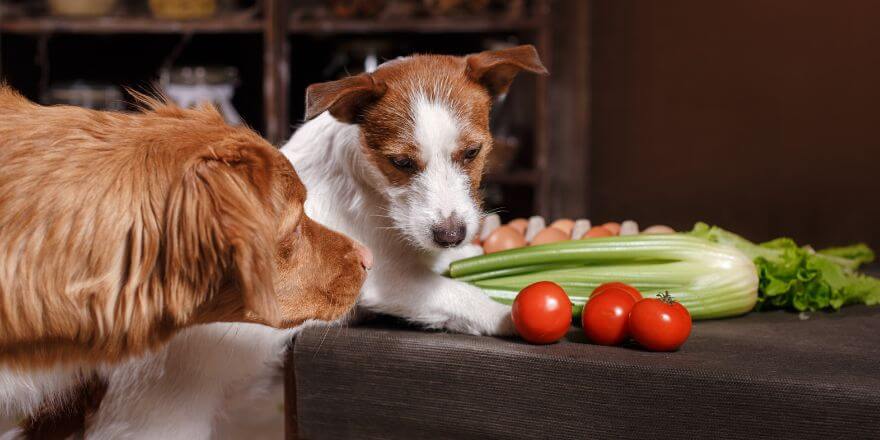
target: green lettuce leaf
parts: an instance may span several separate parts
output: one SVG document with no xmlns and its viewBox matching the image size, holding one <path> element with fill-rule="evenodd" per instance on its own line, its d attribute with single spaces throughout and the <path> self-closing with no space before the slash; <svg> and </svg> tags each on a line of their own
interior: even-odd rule
<svg viewBox="0 0 880 440">
<path fill-rule="evenodd" d="M 733 246 L 752 258 L 757 268 L 759 276 L 759 295 L 757 309 L 776 308 L 788 308 L 800 311 L 836 310 L 845 305 L 859 303 L 873 305 L 880 303 L 880 280 L 856 272 L 861 265 L 873 261 L 874 254 L 869 247 L 863 244 L 825 249 L 817 252 L 809 247 L 800 247 L 791 239 L 781 238 L 760 244 L 753 243 L 742 237 L 718 227 L 698 222 L 690 233 L 717 243 Z"/>
<path fill-rule="evenodd" d="M 857 270 L 861 265 L 873 262 L 876 254 L 864 243 L 860 243 L 855 245 L 840 247 L 835 247 L 819 250 L 818 252 L 841 265 L 845 266 L 852 270 Z"/>
</svg>

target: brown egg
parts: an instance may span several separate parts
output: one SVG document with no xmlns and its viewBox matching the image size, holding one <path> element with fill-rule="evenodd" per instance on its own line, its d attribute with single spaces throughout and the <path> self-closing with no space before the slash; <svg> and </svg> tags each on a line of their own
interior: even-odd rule
<svg viewBox="0 0 880 440">
<path fill-rule="evenodd" d="M 544 229 L 539 232 L 535 236 L 529 245 L 538 245 L 551 243 L 568 240 L 570 237 L 570 233 L 567 233 L 557 228 L 551 226 Z"/>
<path fill-rule="evenodd" d="M 559 219 L 550 224 L 550 226 L 558 229 L 566 233 L 570 238 L 575 223 L 573 220 L 564 218 L 563 219 Z"/>
<path fill-rule="evenodd" d="M 523 234 L 507 224 L 496 229 L 482 244 L 484 252 L 487 254 L 525 246 L 526 242 Z"/>
<path fill-rule="evenodd" d="M 584 239 L 605 237 L 609 237 L 615 235 L 603 226 L 597 226 L 592 228 L 580 238 Z"/>
<path fill-rule="evenodd" d="M 664 234 L 675 233 L 676 231 L 670 227 L 663 225 L 653 225 L 643 230 L 641 234 Z"/>
<path fill-rule="evenodd" d="M 528 220 L 523 218 L 517 218 L 510 221 L 507 225 L 515 229 L 524 235 L 528 226 Z"/>
<path fill-rule="evenodd" d="M 609 222 L 602 225 L 600 226 L 606 229 L 612 233 L 612 235 L 618 235 L 620 234 L 621 224 L 616 222 Z"/>
<path fill-rule="evenodd" d="M 500 217 L 496 214 L 490 214 L 482 219 L 478 232 L 473 239 L 472 243 L 477 245 L 481 245 L 482 241 L 486 239 L 496 229 L 500 226 Z"/>
</svg>

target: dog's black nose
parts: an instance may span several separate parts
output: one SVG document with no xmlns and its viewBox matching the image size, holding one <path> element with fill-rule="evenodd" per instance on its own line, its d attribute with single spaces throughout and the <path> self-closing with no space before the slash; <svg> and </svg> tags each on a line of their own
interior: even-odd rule
<svg viewBox="0 0 880 440">
<path fill-rule="evenodd" d="M 452 215 L 432 227 L 433 239 L 436 244 L 442 247 L 454 247 L 461 243 L 465 238 L 467 230 L 464 221 L 455 215 Z"/>
</svg>

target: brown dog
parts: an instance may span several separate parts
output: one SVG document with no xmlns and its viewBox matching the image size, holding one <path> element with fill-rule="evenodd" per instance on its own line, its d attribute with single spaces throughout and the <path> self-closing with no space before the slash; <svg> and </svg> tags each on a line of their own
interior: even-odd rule
<svg viewBox="0 0 880 440">
<path fill-rule="evenodd" d="M 288 160 L 250 129 L 228 126 L 213 108 L 186 110 L 142 97 L 145 110 L 139 114 L 107 113 L 66 106 L 43 107 L 32 103 L 0 84 L 0 365 L 20 371 L 66 363 L 85 365 L 122 359 L 157 346 L 182 328 L 200 323 L 223 321 L 249 321 L 290 328 L 308 319 L 334 320 L 349 310 L 356 299 L 371 257 L 363 247 L 307 218 L 302 209 L 306 191 Z"/>
</svg>

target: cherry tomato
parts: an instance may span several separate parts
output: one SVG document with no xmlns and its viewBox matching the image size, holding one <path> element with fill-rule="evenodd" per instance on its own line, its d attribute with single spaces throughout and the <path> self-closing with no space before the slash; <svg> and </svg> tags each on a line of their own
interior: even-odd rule
<svg viewBox="0 0 880 440">
<path fill-rule="evenodd" d="M 632 286 L 622 282 L 608 282 L 600 285 L 592 292 L 590 296 L 591 298 L 607 290 L 622 290 L 628 293 L 636 302 L 640 301 L 643 297 L 641 293 L 637 289 Z"/>
<path fill-rule="evenodd" d="M 582 312 L 582 324 L 585 335 L 594 343 L 602 345 L 618 345 L 625 341 L 628 336 L 627 321 L 631 311 L 636 304 L 636 300 L 625 290 L 614 288 L 610 288 L 590 298 Z"/>
<path fill-rule="evenodd" d="M 567 332 L 572 322 L 572 305 L 566 293 L 558 284 L 546 280 L 529 285 L 520 291 L 513 303 L 512 310 L 512 318 L 516 329 L 522 338 L 529 342 L 537 344 L 547 344 L 559 341 Z"/>
<path fill-rule="evenodd" d="M 630 312 L 628 330 L 633 339 L 646 349 L 653 351 L 673 351 L 679 348 L 687 339 L 691 331 L 692 323 L 690 314 L 684 306 L 674 300 L 667 292 L 655 298 L 647 298 L 637 302 Z"/>
</svg>

